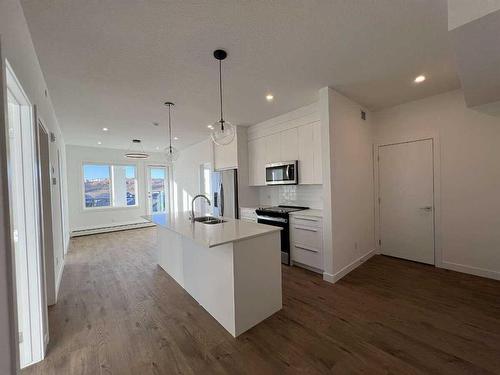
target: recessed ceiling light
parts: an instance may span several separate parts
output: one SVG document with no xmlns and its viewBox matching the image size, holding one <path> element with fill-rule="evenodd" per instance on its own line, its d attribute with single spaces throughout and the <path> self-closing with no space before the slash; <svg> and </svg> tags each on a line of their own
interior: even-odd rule
<svg viewBox="0 0 500 375">
<path fill-rule="evenodd" d="M 102 129 L 105 133 L 106 132 L 109 130 L 107 127 L 103 127 Z"/>
<path fill-rule="evenodd" d="M 158 146 L 156 146 L 156 150 L 159 150 L 161 148 Z"/>
<path fill-rule="evenodd" d="M 178 140 L 179 138 L 178 137 L 174 137 L 174 140 Z"/>
<path fill-rule="evenodd" d="M 415 83 L 420 83 L 426 80 L 426 77 L 424 75 L 421 75 L 417 76 L 414 80 Z"/>
<path fill-rule="evenodd" d="M 100 141 L 98 141 L 97 144 L 100 145 L 103 143 Z"/>
<path fill-rule="evenodd" d="M 213 125 L 209 125 L 207 126 L 209 129 L 213 129 L 214 128 Z"/>
<path fill-rule="evenodd" d="M 273 101 L 274 97 L 272 94 L 267 94 L 266 96 L 266 100 L 269 102 Z"/>
</svg>

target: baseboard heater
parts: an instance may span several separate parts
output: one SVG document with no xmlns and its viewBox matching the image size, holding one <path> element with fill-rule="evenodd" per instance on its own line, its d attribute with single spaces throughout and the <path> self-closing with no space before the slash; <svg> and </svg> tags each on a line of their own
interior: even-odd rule
<svg viewBox="0 0 500 375">
<path fill-rule="evenodd" d="M 71 232 L 71 238 L 76 237 L 90 235 L 94 234 L 105 233 L 135 229 L 155 226 L 155 224 L 150 222 L 143 222 L 139 223 L 127 224 L 111 226 L 94 228 L 88 229 L 76 230 Z"/>
</svg>

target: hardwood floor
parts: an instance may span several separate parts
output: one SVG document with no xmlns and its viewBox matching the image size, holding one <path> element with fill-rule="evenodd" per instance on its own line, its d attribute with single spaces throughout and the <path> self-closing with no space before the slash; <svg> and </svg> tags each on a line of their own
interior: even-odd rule
<svg viewBox="0 0 500 375">
<path fill-rule="evenodd" d="M 45 361 L 22 371 L 22 375 L 47 374 L 229 374 L 475 374 L 500 374 L 500 282 L 381 256 L 374 257 L 333 286 L 323 281 L 320 276 L 298 268 L 283 267 L 284 309 L 239 337 L 234 339 L 154 262 L 155 228 L 73 238 L 64 273 L 58 304 L 50 308 L 49 314 L 51 339 Z"/>
</svg>

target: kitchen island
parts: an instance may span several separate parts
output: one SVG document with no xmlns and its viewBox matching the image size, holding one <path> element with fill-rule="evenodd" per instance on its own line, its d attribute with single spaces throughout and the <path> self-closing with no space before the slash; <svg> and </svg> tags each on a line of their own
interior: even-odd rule
<svg viewBox="0 0 500 375">
<path fill-rule="evenodd" d="M 282 308 L 281 265 L 280 228 L 227 218 L 223 218 L 225 222 L 217 224 L 208 224 L 190 221 L 187 213 L 161 214 L 143 217 L 157 225 L 157 263 L 231 334 L 236 337 Z"/>
</svg>

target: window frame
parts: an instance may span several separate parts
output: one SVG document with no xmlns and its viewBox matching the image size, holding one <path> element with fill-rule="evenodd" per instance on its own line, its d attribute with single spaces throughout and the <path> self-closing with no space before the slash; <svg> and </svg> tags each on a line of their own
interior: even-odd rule
<svg viewBox="0 0 500 375">
<path fill-rule="evenodd" d="M 140 208 L 139 198 L 140 196 L 139 191 L 140 193 L 139 172 L 139 166 L 135 163 L 111 162 L 82 161 L 81 167 L 80 190 L 81 197 L 82 201 L 82 209 L 85 211 L 96 211 L 119 210 L 124 210 L 129 209 Z M 88 207 L 86 206 L 85 197 L 85 192 L 84 177 L 85 179 L 84 169 L 86 165 L 90 165 L 107 166 L 109 170 L 110 182 L 110 206 Z M 114 206 L 114 175 L 113 166 L 131 166 L 135 168 L 135 179 L 136 181 L 135 185 L 136 189 L 136 201 L 135 205 L 119 206 Z"/>
</svg>

